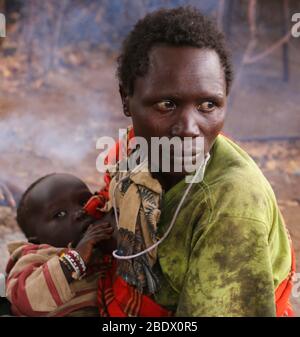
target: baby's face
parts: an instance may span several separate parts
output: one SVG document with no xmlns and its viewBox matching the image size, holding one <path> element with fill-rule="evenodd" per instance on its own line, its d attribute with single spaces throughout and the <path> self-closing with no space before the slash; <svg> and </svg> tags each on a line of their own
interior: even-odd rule
<svg viewBox="0 0 300 337">
<path fill-rule="evenodd" d="M 93 220 L 82 212 L 83 206 L 92 195 L 86 185 L 80 180 L 72 175 L 62 174 L 56 174 L 46 178 L 36 185 L 30 192 L 28 198 L 29 210 L 29 221 L 31 228 L 31 232 L 35 233 L 35 235 L 40 243 L 46 243 L 56 247 L 65 247 L 71 242 L 76 244 L 82 236 L 88 226 Z"/>
</svg>

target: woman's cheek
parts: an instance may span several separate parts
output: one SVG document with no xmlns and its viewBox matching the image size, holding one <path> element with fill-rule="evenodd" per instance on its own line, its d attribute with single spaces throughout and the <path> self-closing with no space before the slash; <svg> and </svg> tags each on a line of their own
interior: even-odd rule
<svg viewBox="0 0 300 337">
<path fill-rule="evenodd" d="M 213 114 L 210 117 L 207 122 L 208 130 L 208 132 L 212 134 L 212 135 L 216 134 L 220 133 L 219 132 L 222 128 L 224 124 L 224 120 L 225 114 L 223 109 L 217 111 Z"/>
<path fill-rule="evenodd" d="M 165 135 L 165 129 L 163 126 L 164 124 L 162 118 L 153 113 L 150 109 L 146 110 L 142 113 L 137 113 L 132 115 L 132 119 L 135 132 L 136 135 L 141 137 L 145 137 L 147 139 L 154 136 L 160 137 L 161 135 Z"/>
</svg>

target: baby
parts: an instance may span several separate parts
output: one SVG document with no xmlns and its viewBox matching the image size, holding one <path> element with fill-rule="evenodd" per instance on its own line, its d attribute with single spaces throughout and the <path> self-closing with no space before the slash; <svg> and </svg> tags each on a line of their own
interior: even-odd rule
<svg viewBox="0 0 300 337">
<path fill-rule="evenodd" d="M 7 266 L 7 297 L 11 304 L 12 314 L 19 316 L 99 316 L 97 309 L 97 282 L 100 275 L 109 265 L 110 254 L 116 245 L 111 224 L 110 214 L 100 220 L 95 220 L 86 214 L 83 207 L 92 195 L 88 188 L 80 179 L 68 174 L 50 174 L 34 182 L 23 195 L 17 210 L 17 220 L 19 225 L 28 239 L 28 242 L 10 244 L 9 249 L 11 256 Z M 105 258 L 105 264 L 102 263 Z"/>
</svg>

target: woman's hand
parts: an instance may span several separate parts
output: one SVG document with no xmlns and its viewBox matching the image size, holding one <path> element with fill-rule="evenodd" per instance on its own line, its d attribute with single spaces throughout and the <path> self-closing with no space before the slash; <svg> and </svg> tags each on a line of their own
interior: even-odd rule
<svg viewBox="0 0 300 337">
<path fill-rule="evenodd" d="M 86 231 L 83 237 L 79 242 L 75 248 L 75 249 L 80 255 L 87 266 L 89 262 L 92 254 L 92 252 L 94 247 L 102 241 L 105 241 L 110 239 L 113 233 L 113 228 L 108 221 L 100 220 L 95 223 L 90 225 Z"/>
</svg>

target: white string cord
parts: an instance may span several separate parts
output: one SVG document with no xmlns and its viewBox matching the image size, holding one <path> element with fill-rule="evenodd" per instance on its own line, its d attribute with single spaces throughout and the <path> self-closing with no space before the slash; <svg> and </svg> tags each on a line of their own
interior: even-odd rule
<svg viewBox="0 0 300 337">
<path fill-rule="evenodd" d="M 132 255 L 123 256 L 117 254 L 118 250 L 113 250 L 112 254 L 116 259 L 120 259 L 124 260 L 131 259 L 138 257 L 151 251 L 152 250 L 164 241 L 170 232 L 174 225 L 179 212 L 184 202 L 184 201 L 190 190 L 192 185 L 195 181 L 199 174 L 200 173 L 202 174 L 201 181 L 203 180 L 204 172 L 205 168 L 210 156 L 209 153 L 208 153 L 203 163 L 197 170 L 192 180 L 189 184 L 184 193 L 176 209 L 169 227 L 161 239 L 159 240 L 151 246 L 144 250 L 136 254 Z M 119 228 L 119 226 L 116 207 L 115 202 L 115 195 L 114 193 L 118 184 L 124 180 L 129 177 L 127 176 L 123 178 L 116 184 L 116 185 L 114 189 L 113 196 L 113 204 L 116 220 L 117 225 Z M 143 164 L 144 162 L 137 166 L 136 168 Z"/>
</svg>

